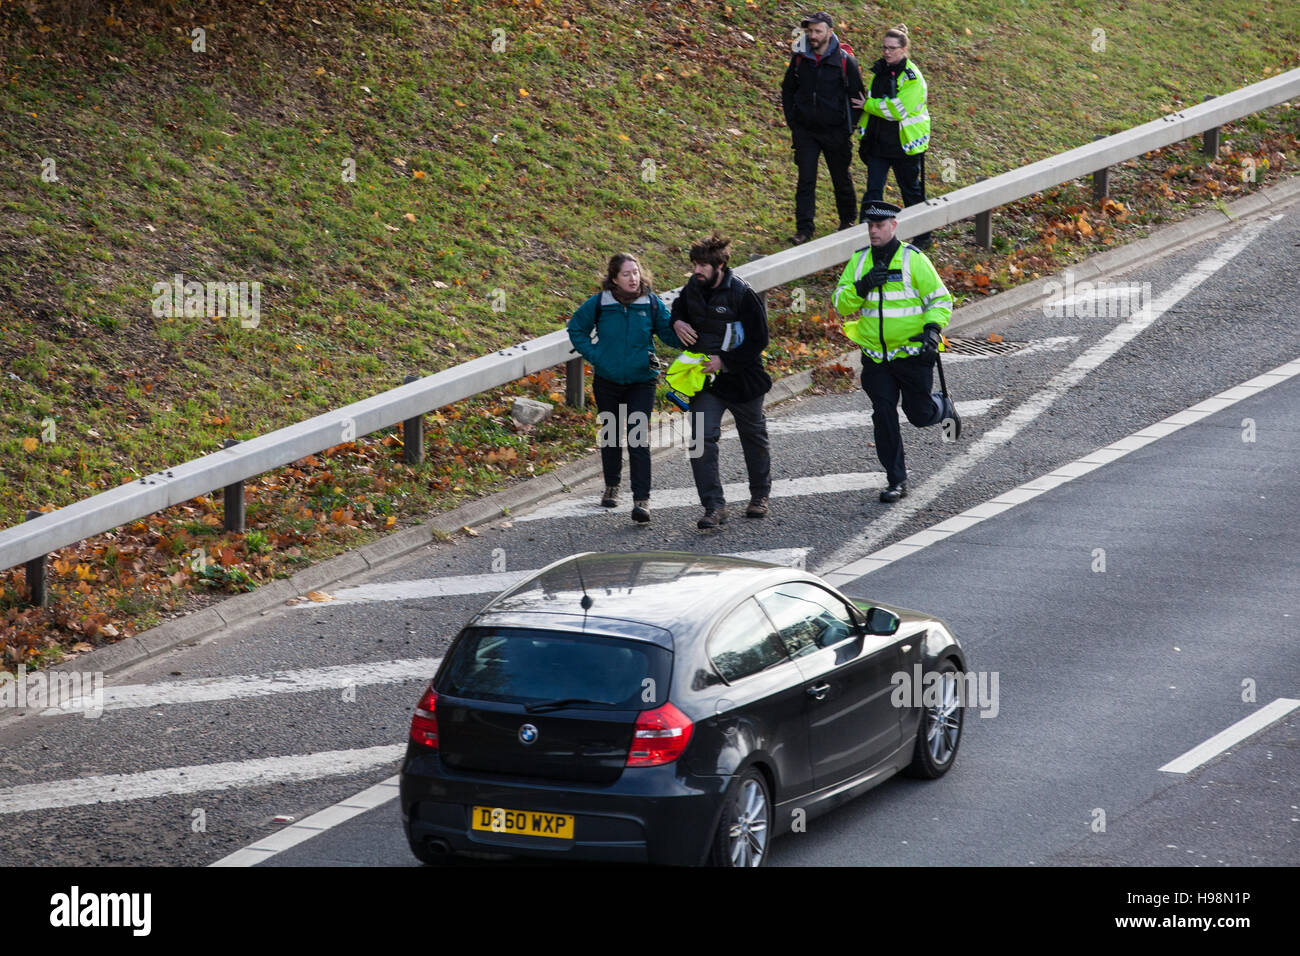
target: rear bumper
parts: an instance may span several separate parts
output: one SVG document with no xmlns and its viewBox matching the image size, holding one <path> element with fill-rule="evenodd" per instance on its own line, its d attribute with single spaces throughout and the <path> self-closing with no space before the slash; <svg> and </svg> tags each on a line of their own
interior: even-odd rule
<svg viewBox="0 0 1300 956">
<path fill-rule="evenodd" d="M 555 859 L 695 865 L 704 862 L 731 778 L 718 776 L 683 777 L 677 763 L 651 768 L 627 768 L 615 783 L 602 787 L 578 783 L 553 783 L 449 771 L 437 755 L 410 750 L 403 762 L 400 778 L 400 801 L 404 827 L 412 844 L 438 838 L 457 851 L 497 852 Z M 471 811 L 476 806 L 573 815 L 573 839 L 565 839 L 496 833 L 471 828 Z"/>
</svg>

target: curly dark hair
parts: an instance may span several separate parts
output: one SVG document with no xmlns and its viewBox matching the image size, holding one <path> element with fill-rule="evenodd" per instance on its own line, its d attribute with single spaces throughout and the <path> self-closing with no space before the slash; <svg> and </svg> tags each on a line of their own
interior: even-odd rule
<svg viewBox="0 0 1300 956">
<path fill-rule="evenodd" d="M 690 249 L 690 262 L 695 263 L 702 263 L 724 268 L 729 260 L 731 252 L 731 239 L 714 230 L 711 235 L 694 243 Z"/>
<path fill-rule="evenodd" d="M 641 278 L 641 292 L 646 292 L 651 288 L 652 278 L 651 274 L 639 261 L 636 257 L 629 253 L 619 253 L 612 256 L 608 263 L 606 276 L 602 284 L 602 289 L 610 291 L 614 290 L 617 277 L 625 264 L 629 261 L 637 265 Z"/>
</svg>

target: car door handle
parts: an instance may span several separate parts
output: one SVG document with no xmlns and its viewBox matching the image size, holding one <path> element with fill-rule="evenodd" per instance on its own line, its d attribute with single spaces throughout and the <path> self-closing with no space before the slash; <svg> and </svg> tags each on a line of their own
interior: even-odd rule
<svg viewBox="0 0 1300 956">
<path fill-rule="evenodd" d="M 823 683 L 806 688 L 806 693 L 810 696 L 817 700 L 824 700 L 830 689 L 829 683 Z"/>
</svg>

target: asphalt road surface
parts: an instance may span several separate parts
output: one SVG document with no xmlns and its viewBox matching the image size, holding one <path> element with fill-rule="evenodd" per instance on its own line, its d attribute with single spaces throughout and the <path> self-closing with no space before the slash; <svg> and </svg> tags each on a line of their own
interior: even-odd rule
<svg viewBox="0 0 1300 956">
<path fill-rule="evenodd" d="M 1300 583 L 1300 377 L 1294 368 L 1239 392 L 1227 391 L 1299 358 L 1300 220 L 1294 205 L 1280 215 L 1254 217 L 1112 281 L 1142 291 L 1144 308 L 1132 315 L 1103 314 L 1112 301 L 1081 299 L 1062 316 L 1035 308 L 1001 319 L 995 330 L 1024 349 L 999 357 L 952 357 L 944 366 L 966 423 L 959 443 L 903 425 L 913 495 L 890 507 L 875 500 L 884 479 L 870 443 L 869 403 L 861 392 L 804 396 L 770 409 L 775 490 L 767 520 L 744 520 L 744 465 L 735 438 L 723 438 L 723 480 L 734 484 L 732 521 L 717 533 L 696 530 L 699 509 L 683 452 L 656 458 L 651 525 L 633 526 L 628 498 L 614 513 L 596 507 L 599 481 L 331 590 L 334 601 L 287 606 L 196 646 L 183 647 L 114 676 L 101 717 L 28 711 L 0 722 L 0 864 L 210 864 L 278 833 L 298 841 L 290 825 L 367 792 L 362 801 L 314 819 L 309 840 L 235 857 L 268 865 L 411 865 L 392 786 L 414 702 L 461 623 L 517 576 L 577 550 L 672 550 L 753 555 L 826 572 L 846 593 L 933 612 L 950 622 L 997 697 L 970 708 L 955 769 L 936 782 L 895 779 L 773 844 L 773 865 L 980 864 L 1089 865 L 1297 865 L 1300 856 L 1300 708 Z M 1240 722 L 1254 719 L 1235 742 L 1171 768 L 1171 763 Z M 1122 441 L 1175 415 L 1157 436 Z M 1069 467 L 1117 441 L 1123 451 Z M 1178 414 L 1224 392 L 1229 394 L 1188 417 Z"/>
</svg>

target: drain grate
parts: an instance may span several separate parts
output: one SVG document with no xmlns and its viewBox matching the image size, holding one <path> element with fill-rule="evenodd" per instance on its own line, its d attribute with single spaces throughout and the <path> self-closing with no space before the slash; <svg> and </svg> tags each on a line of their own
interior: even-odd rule
<svg viewBox="0 0 1300 956">
<path fill-rule="evenodd" d="M 1012 342 L 1004 341 L 992 342 L 985 339 L 976 339 L 957 336 L 947 336 L 947 352 L 962 355 L 987 355 L 991 356 L 1011 354 L 1027 347 L 1028 342 Z"/>
</svg>

